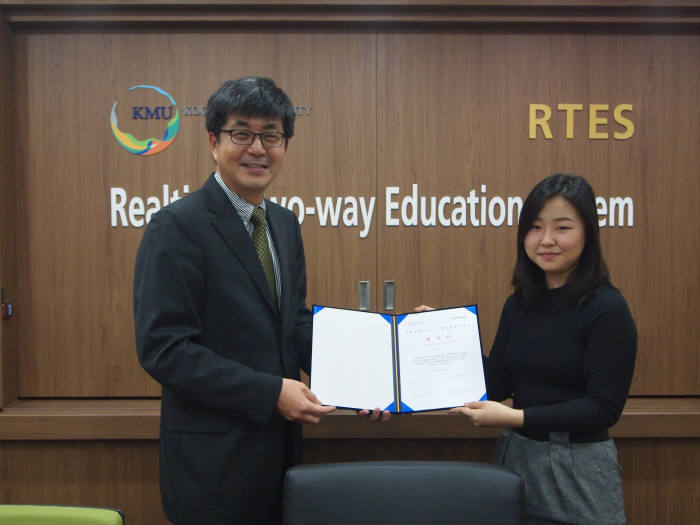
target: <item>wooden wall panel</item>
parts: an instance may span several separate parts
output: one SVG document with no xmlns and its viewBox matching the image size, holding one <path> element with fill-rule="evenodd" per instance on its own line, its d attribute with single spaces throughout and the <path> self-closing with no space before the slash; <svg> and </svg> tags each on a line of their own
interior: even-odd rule
<svg viewBox="0 0 700 525">
<path fill-rule="evenodd" d="M 379 309 L 378 287 L 383 279 L 396 280 L 399 311 L 421 302 L 443 305 L 477 301 L 481 306 L 485 346 L 490 345 L 503 297 L 507 295 L 515 227 L 381 227 L 386 185 L 398 185 L 404 198 L 418 182 L 421 196 L 462 195 L 486 185 L 485 196 L 525 194 L 535 181 L 556 170 L 586 174 L 601 195 L 634 198 L 634 228 L 604 228 L 603 240 L 615 281 L 627 295 L 640 327 L 640 352 L 633 392 L 644 395 L 695 395 L 700 378 L 696 348 L 699 279 L 696 242 L 686 242 L 675 224 L 698 221 L 690 190 L 698 177 L 698 107 L 693 100 L 700 84 L 698 35 L 692 32 L 597 32 L 457 31 L 452 28 L 440 31 L 293 32 L 110 32 L 23 31 L 13 36 L 2 57 L 14 72 L 2 86 L 19 94 L 11 109 L 20 117 L 11 136 L 22 176 L 10 182 L 17 205 L 17 221 L 3 234 L 5 253 L 18 253 L 20 270 L 16 295 L 21 397 L 158 395 L 158 387 L 146 378 L 134 358 L 131 331 L 131 266 L 141 230 L 109 228 L 109 187 L 123 186 L 130 196 L 160 195 L 164 181 L 172 190 L 198 186 L 211 167 L 199 117 L 184 118 L 175 146 L 156 157 L 141 159 L 117 147 L 106 126 L 106 111 L 117 98 L 125 105 L 128 86 L 141 82 L 166 85 L 184 104 L 202 105 L 211 88 L 227 77 L 246 73 L 269 74 L 288 87 L 295 100 L 314 109 L 310 116 L 301 118 L 285 175 L 270 191 L 284 197 L 300 196 L 307 205 L 316 197 L 377 196 L 375 215 L 368 238 L 357 238 L 358 229 L 320 228 L 315 217 L 304 223 L 311 276 L 309 301 L 354 306 L 356 280 L 374 281 L 374 309 Z M 634 136 L 629 140 L 589 140 L 587 105 L 633 103 Z M 552 106 L 554 140 L 526 138 L 527 106 L 534 101 Z M 557 103 L 581 103 L 585 110 L 576 114 L 573 140 L 564 139 L 565 121 Z M 14 376 L 14 352 L 4 354 L 5 377 Z M 5 275 L 13 275 L 14 256 L 1 258 Z M 2 340 L 14 347 L 7 323 Z M 607 132 L 619 130 L 608 112 Z M 2 210 L 13 218 L 12 201 Z M 151 134 L 161 130 L 151 122 Z"/>
<path fill-rule="evenodd" d="M 283 174 L 267 192 L 271 196 L 292 198 L 298 196 L 306 207 L 315 209 L 315 216 L 305 213 L 302 229 L 307 262 L 307 276 L 309 284 L 307 305 L 317 304 L 357 308 L 357 281 L 362 280 L 376 281 L 377 264 L 376 225 L 370 225 L 365 233 L 360 216 L 358 226 L 344 227 L 343 222 L 345 211 L 349 209 L 348 197 L 368 199 L 374 196 L 376 184 L 376 126 L 370 116 L 376 114 L 376 35 L 369 33 L 339 34 L 289 35 L 289 43 L 280 45 L 290 48 L 291 55 L 286 66 L 290 71 L 278 81 L 289 93 L 293 101 L 312 107 L 308 116 L 305 108 L 297 118 L 297 131 L 290 144 L 289 154 Z M 318 214 L 318 201 L 326 208 L 328 198 L 336 208 L 342 203 L 339 226 L 333 227 L 329 217 L 324 227 Z M 270 71 L 274 79 L 280 74 L 276 71 Z M 292 210 L 299 215 L 299 208 L 295 206 Z"/>
<path fill-rule="evenodd" d="M 480 197 L 482 184 L 486 184 L 489 194 L 503 195 L 522 186 L 515 174 L 506 172 L 500 163 L 518 160 L 504 153 L 512 149 L 509 138 L 513 136 L 516 116 L 506 95 L 505 74 L 509 60 L 505 44 L 499 44 L 501 58 L 493 64 L 483 52 L 498 36 L 425 33 L 412 34 L 389 33 L 378 37 L 379 88 L 378 93 L 378 129 L 384 147 L 378 163 L 379 191 L 386 186 L 398 186 L 401 192 L 392 199 L 396 204 L 413 193 L 413 184 L 418 184 L 418 197 L 429 205 L 431 197 L 461 196 L 466 199 L 473 188 Z M 513 257 L 512 228 L 443 227 L 438 221 L 435 226 L 422 226 L 418 210 L 418 226 L 396 226 L 379 229 L 379 244 L 387 248 L 380 255 L 380 279 L 395 279 L 398 311 L 406 311 L 421 303 L 439 307 L 478 303 L 485 347 L 491 339 L 501 301 L 508 289 L 509 262 Z M 490 67 L 498 70 L 489 78 L 484 78 Z M 400 208 L 392 213 L 395 220 L 402 216 Z M 378 211 L 383 219 L 387 211 L 383 205 Z M 449 218 L 453 208 L 451 204 L 446 209 Z"/>
<path fill-rule="evenodd" d="M 491 198 L 518 195 L 525 197 L 535 183 L 551 173 L 566 171 L 586 176 L 600 197 L 631 197 L 634 202 L 634 227 L 603 227 L 601 237 L 614 282 L 627 297 L 639 328 L 639 359 L 632 392 L 639 394 L 696 394 L 700 388 L 700 365 L 696 353 L 698 336 L 696 319 L 700 310 L 700 278 L 697 241 L 686 242 L 678 224 L 697 224 L 700 217 L 691 188 L 700 175 L 700 128 L 700 108 L 694 98 L 700 87 L 700 38 L 696 35 L 491 33 L 429 32 L 416 34 L 390 33 L 378 35 L 378 135 L 382 144 L 378 162 L 378 192 L 388 185 L 402 188 L 395 202 L 411 193 L 411 184 L 418 184 L 421 196 L 464 196 L 474 189 L 477 197 Z M 424 303 L 441 306 L 479 303 L 484 345 L 489 349 L 509 286 L 515 254 L 516 227 L 470 225 L 391 227 L 379 229 L 380 278 L 396 280 L 399 311 Z M 550 105 L 552 140 L 528 138 L 528 113 L 530 103 Z M 613 108 L 619 104 L 633 104 L 629 117 L 636 129 L 629 140 L 614 140 L 613 133 L 624 129 L 613 120 Z M 589 139 L 589 104 L 609 104 L 610 110 L 599 115 L 609 121 L 596 130 L 609 133 L 609 140 Z M 560 103 L 580 103 L 584 110 L 575 113 L 572 138 L 567 140 L 565 112 L 556 110 Z"/>
<path fill-rule="evenodd" d="M 700 288 L 696 242 L 683 242 L 683 233 L 673 226 L 683 220 L 698 222 L 692 192 L 686 191 L 698 177 L 699 108 L 692 99 L 700 84 L 698 35 L 445 32 L 289 33 L 23 33 L 15 37 L 17 108 L 26 123 L 17 134 L 23 176 L 14 187 L 18 203 L 19 304 L 18 327 L 20 396 L 156 396 L 160 390 L 141 370 L 134 356 L 131 314 L 131 267 L 142 229 L 110 226 L 109 187 L 121 187 L 131 196 L 161 196 L 166 183 L 172 191 L 198 187 L 212 168 L 201 117 L 184 116 L 174 145 L 154 157 L 141 158 L 118 147 L 107 126 L 112 102 L 121 100 L 121 126 L 128 130 L 130 86 L 145 83 L 166 87 L 180 106 L 203 106 L 210 92 L 228 77 L 259 73 L 276 78 L 297 104 L 311 108 L 309 116 L 302 108 L 284 173 L 268 194 L 282 198 L 300 197 L 306 211 L 318 198 L 376 197 L 375 214 L 367 238 L 360 238 L 361 227 L 320 227 L 318 214 L 304 219 L 310 281 L 309 302 L 356 307 L 356 282 L 373 281 L 373 309 L 381 309 L 379 289 L 382 280 L 396 280 L 398 311 L 408 310 L 420 302 L 441 306 L 477 302 L 481 309 L 484 346 L 489 347 L 508 286 L 515 250 L 515 226 L 385 226 L 386 186 L 399 186 L 394 203 L 412 193 L 412 184 L 418 184 L 420 196 L 502 197 L 525 196 L 534 183 L 555 170 L 585 174 L 600 195 L 634 198 L 634 227 L 604 227 L 602 237 L 615 282 L 626 294 L 640 329 L 640 351 L 633 392 L 646 395 L 693 395 L 700 387 L 699 363 L 694 351 Z M 628 140 L 589 140 L 588 104 L 633 104 L 634 135 Z M 528 138 L 528 107 L 532 102 L 551 106 L 553 140 Z M 565 114 L 555 108 L 561 103 L 579 103 L 585 109 L 574 114 L 573 139 L 565 139 Z M 163 130 L 156 120 L 140 130 L 155 135 Z M 609 110 L 606 132 L 620 131 Z M 159 104 L 158 96 L 138 98 L 140 103 Z"/>
<path fill-rule="evenodd" d="M 48 504 L 98 506 L 118 508 L 125 513 L 126 524 L 168 524 L 161 507 L 158 480 L 158 441 L 99 441 L 35 442 L 0 442 L 0 476 L 3 482 L 0 486 L 0 502 L 16 504 Z"/>
<path fill-rule="evenodd" d="M 14 140 L 15 124 L 13 75 L 9 74 L 13 71 L 13 54 L 12 34 L 5 20 L 4 13 L 0 10 L 0 76 L 0 137 L 0 285 L 5 293 L 5 302 L 16 304 L 17 295 L 16 256 L 16 238 L 15 234 L 16 220 L 14 201 L 16 173 L 14 160 L 15 138 Z M 16 318 L 11 318 L 0 321 L 0 410 L 10 402 L 16 399 L 18 386 L 16 371 Z"/>
<path fill-rule="evenodd" d="M 633 440 L 617 440 L 619 461 L 623 468 L 623 483 L 627 516 L 629 525 L 676 524 L 691 524 L 697 521 L 698 500 L 700 502 L 700 484 L 697 479 L 700 468 L 700 440 L 694 439 L 670 440 Z"/>
<path fill-rule="evenodd" d="M 4 503 L 46 503 L 116 506 L 126 512 L 127 523 L 160 525 L 167 523 L 161 511 L 157 469 L 157 441 L 142 441 L 0 442 L 0 477 L 8 482 L 0 484 L 0 500 Z M 661 523 L 690 524 L 695 522 L 700 488 L 697 478 L 700 467 L 700 439 L 669 439 L 652 440 L 622 439 L 617 442 L 623 473 L 627 517 L 629 525 L 657 525 Z M 489 462 L 494 439 L 348 439 L 308 440 L 304 442 L 305 462 L 310 463 L 345 461 L 401 460 L 437 460 Z"/>
<path fill-rule="evenodd" d="M 25 56 L 27 89 L 18 102 L 26 121 L 26 170 L 17 193 L 22 205 L 19 228 L 23 242 L 20 247 L 23 314 L 20 320 L 20 395 L 24 397 L 69 396 L 85 397 L 158 395 L 159 389 L 137 364 L 132 333 L 132 265 L 143 228 L 110 227 L 110 187 L 122 188 L 131 197 L 162 196 L 165 183 L 171 192 L 188 184 L 191 192 L 202 184 L 213 168 L 202 116 L 181 116 L 181 130 L 170 148 L 152 157 L 136 156 L 119 147 L 109 131 L 109 116 L 114 100 L 119 100 L 120 129 L 137 134 L 131 116 L 131 104 L 162 105 L 161 95 L 130 95 L 129 87 L 141 84 L 157 85 L 174 96 L 182 114 L 185 106 L 205 107 L 208 96 L 225 80 L 248 74 L 271 76 L 287 91 L 294 102 L 311 108 L 298 117 L 297 132 L 291 143 L 285 171 L 267 194 L 289 199 L 298 195 L 310 207 L 316 197 L 374 194 L 375 129 L 357 107 L 374 115 L 375 73 L 375 36 L 362 34 L 213 33 L 199 34 L 40 34 L 18 36 L 18 53 Z M 361 240 L 357 228 L 313 228 L 314 216 L 303 225 L 309 261 L 309 303 L 356 305 L 355 281 L 374 278 L 376 256 L 374 231 Z M 141 136 L 160 136 L 164 128 L 162 121 L 152 121 L 140 129 Z"/>
</svg>

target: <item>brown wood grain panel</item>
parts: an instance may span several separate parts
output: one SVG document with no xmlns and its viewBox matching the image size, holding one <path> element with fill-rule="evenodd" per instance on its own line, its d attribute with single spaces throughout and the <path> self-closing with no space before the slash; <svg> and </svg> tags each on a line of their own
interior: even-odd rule
<svg viewBox="0 0 700 525">
<path fill-rule="evenodd" d="M 16 256 L 15 252 L 16 242 L 16 218 L 14 202 L 14 187 L 17 175 L 14 151 L 14 131 L 15 125 L 14 100 L 14 89 L 12 75 L 4 73 L 12 71 L 13 57 L 13 43 L 11 31 L 7 25 L 4 15 L 0 10 L 0 69 L 3 73 L 0 77 L 0 111 L 0 174 L 0 285 L 4 290 L 6 302 L 16 306 L 17 294 Z M 18 390 L 16 358 L 16 320 L 11 317 L 5 320 L 0 320 L 0 409 L 16 399 Z"/>
<path fill-rule="evenodd" d="M 0 442 L 0 477 L 8 482 L 0 484 L 0 499 L 3 503 L 24 504 L 46 504 L 100 506 L 118 508 L 125 513 L 126 524 L 168 524 L 161 508 L 158 481 L 158 441 L 143 441 L 121 442 L 117 441 L 33 442 Z"/>
<path fill-rule="evenodd" d="M 133 261 L 140 234 L 137 228 L 119 230 L 110 227 L 109 188 L 113 186 L 126 187 L 127 192 L 160 195 L 152 181 L 160 170 L 175 171 L 171 155 L 165 163 L 138 163 L 116 145 L 109 129 L 109 111 L 114 100 L 131 85 L 118 80 L 123 57 L 144 56 L 136 41 L 127 36 L 121 43 L 99 38 L 43 35 L 23 39 L 21 52 L 25 55 L 27 88 L 20 100 L 22 111 L 27 117 L 27 141 L 24 145 L 26 169 L 18 196 L 23 205 L 19 228 L 22 234 L 20 278 L 23 282 L 23 314 L 20 318 L 19 367 L 21 396 L 93 396 L 126 395 L 132 392 L 156 394 L 158 390 L 148 382 L 136 363 L 131 325 L 131 281 Z M 149 75 L 161 76 L 163 83 L 172 80 L 174 73 L 160 73 L 163 62 L 152 66 Z M 112 176 L 118 170 L 127 170 L 127 179 Z M 171 185 L 177 184 L 183 174 L 173 175 Z"/>
<path fill-rule="evenodd" d="M 480 197 L 482 184 L 487 184 L 488 193 L 503 195 L 507 189 L 519 189 L 503 177 L 487 179 L 487 174 L 501 171 L 490 165 L 492 154 L 502 159 L 508 156 L 499 151 L 482 152 L 491 145 L 499 144 L 508 152 L 510 148 L 503 134 L 510 122 L 508 102 L 497 96 L 506 89 L 502 84 L 488 82 L 482 77 L 489 60 L 481 54 L 488 36 L 426 33 L 422 34 L 382 34 L 378 40 L 379 84 L 378 133 L 382 141 L 382 154 L 379 158 L 379 193 L 387 186 L 399 186 L 400 192 L 393 200 L 397 204 L 413 193 L 413 185 L 418 184 L 418 198 L 423 197 L 430 210 L 430 199 L 456 195 L 466 198 L 473 188 Z M 509 241 L 512 231 L 507 228 L 444 227 L 435 219 L 435 226 L 422 226 L 420 212 L 414 212 L 420 225 L 379 228 L 379 244 L 386 248 L 380 255 L 380 280 L 395 279 L 398 311 L 407 311 L 422 303 L 438 307 L 478 303 L 485 346 L 491 338 L 501 300 L 508 289 L 508 262 L 514 253 Z M 384 220 L 386 211 L 384 199 L 378 215 Z M 401 209 L 393 211 L 393 219 L 400 219 Z M 492 128 L 500 122 L 500 134 Z"/>
<path fill-rule="evenodd" d="M 298 196 L 307 208 L 314 208 L 314 215 L 305 213 L 302 230 L 306 255 L 308 286 L 307 305 L 317 304 L 357 308 L 357 282 L 361 280 L 376 282 L 376 225 L 363 226 L 361 200 L 367 203 L 376 193 L 376 128 L 373 117 L 376 113 L 376 37 L 372 34 L 351 34 L 288 35 L 288 42 L 280 41 L 280 48 L 290 48 L 290 55 L 280 62 L 286 66 L 268 72 L 290 89 L 290 96 L 296 105 L 312 106 L 310 116 L 305 108 L 297 119 L 297 130 L 291 142 L 285 170 L 268 191 L 268 195 L 291 199 Z M 319 207 L 327 210 L 329 201 L 339 213 L 336 226 L 332 225 L 330 213 L 323 219 L 319 213 Z M 298 215 L 299 209 L 296 205 L 293 209 Z"/>
<path fill-rule="evenodd" d="M 20 336 L 19 370 L 21 397 L 72 396 L 84 397 L 157 395 L 160 391 L 137 364 L 132 333 L 132 285 L 133 263 L 142 228 L 124 226 L 120 215 L 114 228 L 110 211 L 111 188 L 120 188 L 128 198 L 154 196 L 161 198 L 166 183 L 170 191 L 199 188 L 213 167 L 202 116 L 184 116 L 185 106 L 205 107 L 207 96 L 227 78 L 249 74 L 271 76 L 286 89 L 296 104 L 312 107 L 310 115 L 300 115 L 283 174 L 268 192 L 269 197 L 299 197 L 310 207 L 316 198 L 373 195 L 375 162 L 374 125 L 368 125 L 365 113 L 374 115 L 374 36 L 368 35 L 213 33 L 209 34 L 87 34 L 83 35 L 41 34 L 22 36 L 19 53 L 26 55 L 27 87 L 18 104 L 26 117 L 25 172 L 16 196 L 23 202 L 19 231 L 24 240 L 20 250 L 23 315 L 18 317 Z M 358 228 L 319 228 L 317 216 L 309 216 L 303 225 L 309 269 L 309 303 L 356 305 L 356 282 L 360 279 L 374 280 L 376 254 L 374 230 L 362 240 Z M 157 85 L 173 95 L 182 114 L 180 131 L 170 148 L 152 157 L 136 156 L 119 147 L 111 135 L 108 116 L 116 99 L 120 129 L 145 137 L 163 134 L 163 121 L 133 122 L 131 105 L 162 105 L 163 97 L 152 91 L 132 96 L 129 87 L 142 84 Z"/>
<path fill-rule="evenodd" d="M 395 439 L 382 440 L 362 439 L 355 439 L 343 440 L 340 444 L 336 442 L 322 439 L 304 439 L 304 462 L 309 464 L 318 463 L 354 461 L 382 461 L 403 460 L 426 461 L 463 461 L 490 462 L 491 455 L 496 439 L 488 439 L 472 439 L 468 441 L 457 439 L 419 439 L 415 440 Z"/>
<path fill-rule="evenodd" d="M 649 525 L 665 523 L 691 524 L 697 522 L 697 510 L 700 497 L 700 485 L 698 477 L 700 472 L 700 439 L 666 440 L 631 440 L 617 440 L 619 462 L 622 466 L 623 481 L 627 517 L 629 525 Z"/>
<path fill-rule="evenodd" d="M 33 441 L 0 442 L 0 476 L 9 483 L 0 484 L 0 499 L 5 503 L 34 503 L 76 505 L 99 505 L 119 507 L 126 513 L 127 523 L 167 524 L 162 513 L 158 488 L 157 440 L 124 442 L 112 441 L 39 442 Z M 700 464 L 700 439 L 618 439 L 617 443 L 620 463 L 622 468 L 628 523 L 632 525 L 657 525 L 661 523 L 691 524 L 695 522 L 700 486 L 697 481 Z M 303 441 L 305 463 L 389 460 L 436 460 L 489 462 L 495 439 L 387 439 L 307 440 Z"/>
<path fill-rule="evenodd" d="M 596 175 L 596 188 L 602 194 L 621 195 L 626 191 L 635 200 L 635 225 L 633 229 L 603 227 L 601 237 L 614 282 L 625 294 L 636 320 L 639 333 L 639 350 L 633 392 L 645 394 L 697 394 L 700 389 L 700 361 L 698 357 L 697 319 L 700 314 L 700 268 L 697 263 L 700 249 L 696 241 L 685 242 L 678 226 L 684 224 L 697 224 L 698 211 L 692 189 L 700 179 L 700 107 L 693 100 L 700 87 L 700 39 L 697 35 L 677 38 L 661 37 L 613 39 L 609 37 L 589 49 L 598 56 L 608 56 L 606 69 L 600 72 L 615 100 L 635 100 L 635 138 L 609 145 L 607 162 Z M 600 86 L 597 96 L 602 98 L 605 87 Z M 697 238 L 697 229 L 691 237 Z"/>
<path fill-rule="evenodd" d="M 634 202 L 634 227 L 604 227 L 601 234 L 613 280 L 626 296 L 639 328 L 639 354 L 633 393 L 677 395 L 698 393 L 700 365 L 697 356 L 697 317 L 700 310 L 700 278 L 697 241 L 684 242 L 675 224 L 697 224 L 699 217 L 692 186 L 699 176 L 700 109 L 693 99 L 700 83 L 700 41 L 697 35 L 659 35 L 476 34 L 446 33 L 386 33 L 378 36 L 378 135 L 382 141 L 378 163 L 379 187 L 401 185 L 400 198 L 410 194 L 414 182 L 425 197 L 482 195 L 482 185 L 486 185 L 485 197 L 520 195 L 524 198 L 535 183 L 551 173 L 565 171 L 584 175 L 601 197 L 631 197 Z M 440 307 L 478 302 L 485 350 L 491 345 L 503 301 L 507 295 L 515 251 L 516 227 L 472 225 L 463 226 L 386 227 L 379 230 L 380 279 L 396 279 L 398 308 L 405 311 L 422 302 Z M 548 104 L 552 109 L 552 140 L 528 138 L 528 112 L 530 103 Z M 613 120 L 614 106 L 631 103 L 635 133 L 630 140 L 613 140 L 613 133 L 621 129 Z M 609 133 L 609 140 L 589 139 L 589 104 L 609 104 L 608 124 L 598 129 Z M 585 109 L 574 116 L 573 139 L 567 139 L 564 113 L 556 110 L 560 103 L 580 103 Z"/>
<path fill-rule="evenodd" d="M 23 176 L 14 183 L 18 269 L 17 366 L 8 353 L 3 359 L 5 377 L 18 368 L 20 396 L 153 396 L 160 391 L 136 363 L 131 332 L 131 267 L 141 229 L 109 227 L 109 187 L 121 187 L 131 196 L 161 196 L 164 183 L 172 190 L 199 186 L 211 167 L 200 117 L 184 117 L 174 146 L 145 160 L 117 147 L 107 126 L 109 109 L 116 99 L 126 110 L 119 122 L 129 127 L 128 87 L 143 82 L 167 87 L 181 105 L 205 105 L 207 95 L 225 78 L 247 73 L 272 75 L 290 92 L 295 103 L 314 107 L 310 116 L 300 116 L 284 173 L 269 194 L 300 198 L 307 207 L 318 197 L 376 196 L 375 216 L 367 239 L 358 237 L 360 228 L 320 228 L 317 217 L 307 216 L 303 226 L 309 269 L 309 302 L 355 307 L 357 280 L 373 281 L 373 309 L 380 309 L 382 280 L 395 280 L 399 312 L 422 302 L 443 306 L 475 302 L 480 306 L 484 347 L 489 348 L 508 285 L 514 252 L 515 227 L 380 227 L 385 217 L 385 187 L 400 186 L 398 200 L 411 193 L 411 185 L 418 182 L 421 196 L 461 195 L 492 196 L 524 195 L 535 181 L 554 171 L 567 170 L 586 175 L 600 194 L 634 197 L 634 228 L 604 228 L 603 241 L 615 281 L 627 296 L 640 329 L 640 352 L 633 390 L 637 394 L 695 395 L 700 387 L 696 322 L 700 289 L 696 242 L 684 242 L 676 223 L 698 221 L 690 190 L 698 176 L 698 106 L 692 102 L 700 84 L 698 34 L 517 32 L 409 31 L 358 32 L 336 31 L 141 32 L 126 30 L 103 33 L 47 30 L 14 34 L 12 86 L 18 95 L 14 108 L 22 123 L 12 134 Z M 566 140 L 561 115 L 553 108 L 554 141 L 527 139 L 528 103 L 634 103 L 635 136 L 629 140 L 588 140 L 586 114 L 577 113 L 574 140 Z M 158 122 L 139 128 L 152 134 L 163 132 Z M 143 103 L 159 104 L 157 95 Z"/>
<path fill-rule="evenodd" d="M 25 440 L 92 440 L 107 439 L 124 440 L 157 439 L 159 435 L 160 419 L 160 399 L 150 399 L 53 400 L 23 400 L 10 404 L 0 416 L 0 439 Z"/>
<path fill-rule="evenodd" d="M 8 405 L 0 415 L 0 440 L 89 440 L 110 439 L 127 440 L 154 439 L 158 437 L 160 418 L 160 401 L 155 399 L 54 400 L 22 400 Z M 465 418 L 453 416 L 441 411 L 395 416 L 386 424 L 378 425 L 358 417 L 352 410 L 340 410 L 327 416 L 318 425 L 304 425 L 303 432 L 306 439 L 449 439 L 454 438 L 477 439 L 496 437 L 500 430 L 492 428 L 474 427 Z M 620 420 L 610 431 L 615 438 L 671 438 L 700 437 L 700 400 L 694 398 L 633 398 L 628 401 Z"/>
</svg>

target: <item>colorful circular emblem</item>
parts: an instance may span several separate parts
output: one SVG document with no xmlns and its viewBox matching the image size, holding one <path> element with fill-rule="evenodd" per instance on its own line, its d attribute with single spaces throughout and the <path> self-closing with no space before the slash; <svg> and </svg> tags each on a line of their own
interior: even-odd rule
<svg viewBox="0 0 700 525">
<path fill-rule="evenodd" d="M 117 141 L 123 148 L 132 153 L 143 156 L 153 155 L 162 151 L 168 147 L 174 140 L 179 130 L 180 120 L 179 110 L 175 107 L 175 115 L 168 121 L 164 135 L 162 139 L 158 139 L 154 137 L 142 140 L 135 138 L 132 134 L 121 131 L 118 126 L 118 121 L 116 113 L 117 101 L 115 101 L 112 108 L 111 115 L 111 129 L 114 136 Z M 130 90 L 141 89 L 151 89 L 168 98 L 174 107 L 176 105 L 174 99 L 165 91 L 158 87 L 149 85 L 137 85 L 130 88 Z"/>
</svg>

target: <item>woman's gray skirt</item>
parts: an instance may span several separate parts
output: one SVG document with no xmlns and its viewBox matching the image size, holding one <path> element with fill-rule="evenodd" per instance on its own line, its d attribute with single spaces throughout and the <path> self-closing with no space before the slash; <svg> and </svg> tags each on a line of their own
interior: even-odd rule
<svg viewBox="0 0 700 525">
<path fill-rule="evenodd" d="M 617 451 L 612 439 L 589 443 L 570 443 L 567 433 L 549 433 L 549 441 L 540 441 L 527 438 L 507 428 L 499 437 L 495 451 L 495 462 L 516 471 L 523 481 L 526 496 L 528 519 L 535 524 L 539 519 L 547 522 L 588 525 L 617 525 L 625 523 L 624 502 L 621 478 L 621 468 L 617 459 Z"/>
</svg>

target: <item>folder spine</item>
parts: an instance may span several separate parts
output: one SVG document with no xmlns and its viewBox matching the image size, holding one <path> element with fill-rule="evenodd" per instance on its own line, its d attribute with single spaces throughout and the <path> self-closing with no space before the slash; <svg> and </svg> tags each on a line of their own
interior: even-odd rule
<svg viewBox="0 0 700 525">
<path fill-rule="evenodd" d="M 396 316 L 392 316 L 392 359 L 394 374 L 394 396 L 395 400 L 394 405 L 397 412 L 401 412 L 400 382 L 399 369 L 397 321 Z"/>
</svg>

